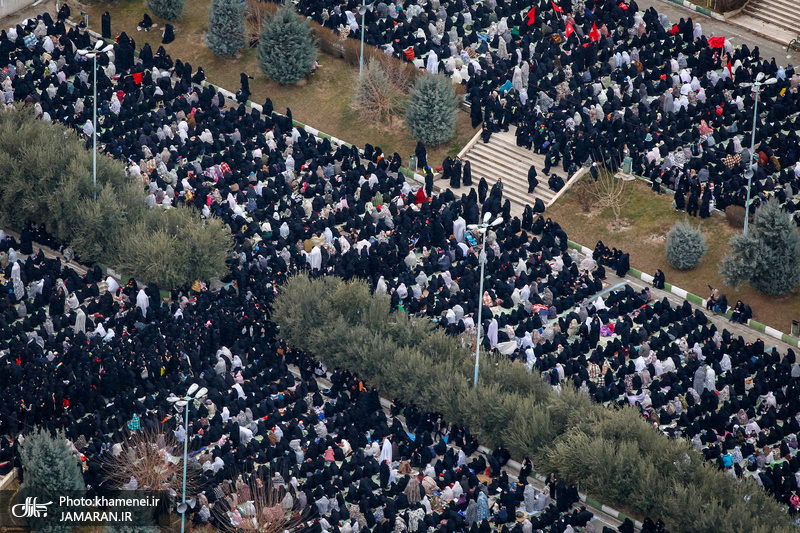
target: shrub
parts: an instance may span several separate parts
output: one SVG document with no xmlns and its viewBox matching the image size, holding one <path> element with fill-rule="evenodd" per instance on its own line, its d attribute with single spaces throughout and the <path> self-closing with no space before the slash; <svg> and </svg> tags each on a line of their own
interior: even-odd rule
<svg viewBox="0 0 800 533">
<path fill-rule="evenodd" d="M 151 10 L 153 14 L 160 18 L 171 21 L 178 19 L 182 15 L 186 0 L 147 0 L 147 7 Z"/>
<path fill-rule="evenodd" d="M 310 27 L 306 19 L 300 18 L 290 3 L 280 8 L 273 16 L 266 19 L 260 34 L 260 40 L 258 46 L 258 62 L 260 70 L 271 79 L 282 84 L 290 84 L 298 82 L 311 71 L 317 56 L 316 40 L 312 36 Z"/>
<path fill-rule="evenodd" d="M 750 226 L 748 235 L 738 234 L 732 237 L 730 241 L 731 252 L 724 257 L 719 269 L 725 283 L 737 288 L 746 281 L 757 291 L 771 295 L 778 295 L 790 291 L 800 283 L 800 236 L 792 216 L 785 212 L 774 197 L 755 211 L 754 223 Z"/>
<path fill-rule="evenodd" d="M 744 226 L 745 212 L 745 208 L 741 206 L 735 205 L 731 205 L 725 208 L 725 215 L 728 222 L 731 226 L 737 228 L 741 228 Z"/>
<path fill-rule="evenodd" d="M 263 27 L 265 21 L 275 13 L 279 8 L 278 4 L 270 2 L 263 2 L 259 0 L 246 0 L 245 20 L 247 35 L 251 38 L 258 39 L 258 35 Z"/>
<path fill-rule="evenodd" d="M 673 226 L 668 234 L 666 246 L 666 257 L 668 261 L 674 268 L 682 270 L 692 269 L 698 265 L 704 256 L 708 249 L 705 236 L 699 227 L 694 227 L 687 221 L 677 221 Z"/>
<path fill-rule="evenodd" d="M 220 56 L 236 56 L 246 43 L 244 5 L 240 0 L 212 0 L 209 9 L 209 24 L 206 36 L 206 44 L 213 54 Z"/>
<path fill-rule="evenodd" d="M 156 209 L 147 212 L 139 223 L 127 229 L 119 245 L 119 272 L 144 281 L 171 288 L 187 287 L 196 279 L 207 280 L 220 275 L 227 270 L 225 260 L 230 241 L 230 232 L 218 219 L 204 220 L 198 214 L 185 207 L 177 207 L 169 210 Z"/>
<path fill-rule="evenodd" d="M 41 502 L 58 501 L 58 497 L 69 494 L 74 496 L 77 492 L 85 490 L 85 485 L 80 467 L 80 460 L 71 450 L 63 434 L 57 434 L 55 438 L 51 438 L 50 434 L 42 428 L 36 428 L 33 432 L 27 435 L 20 446 L 19 452 L 24 471 L 24 480 L 20 488 L 19 500 L 24 502 L 26 497 L 36 497 Z M 49 512 L 44 517 L 28 518 L 31 530 L 57 533 L 65 533 L 72 530 L 72 525 L 59 523 L 59 512 Z"/>
<path fill-rule="evenodd" d="M 120 243 L 129 237 L 129 227 L 135 223 L 146 213 L 141 207 L 141 196 L 137 205 L 127 205 L 116 193 L 110 184 L 106 184 L 98 195 L 97 200 L 84 199 L 78 204 L 76 225 L 70 243 L 75 249 L 80 251 L 81 258 L 86 261 L 102 262 L 116 258 Z"/>
<path fill-rule="evenodd" d="M 197 278 L 207 280 L 226 271 L 225 254 L 231 243 L 230 234 L 219 221 L 202 222 L 197 214 L 186 208 L 172 209 L 166 218 L 179 220 L 165 227 L 139 225 L 144 218 L 155 219 L 163 210 L 147 211 L 143 186 L 128 174 L 121 162 L 103 157 L 97 160 L 97 188 L 92 187 L 92 155 L 73 131 L 59 125 L 36 120 L 32 112 L 20 110 L 15 112 L 0 113 L 0 162 L 5 170 L 0 176 L 0 224 L 20 232 L 29 221 L 44 223 L 49 233 L 62 242 L 71 244 L 84 260 L 116 265 L 122 248 L 126 250 L 124 272 L 134 277 L 158 283 L 171 279 L 165 288 L 189 285 Z M 157 244 L 163 245 L 169 239 L 184 239 L 170 249 L 170 266 L 166 266 L 161 259 L 167 257 L 156 253 L 147 260 L 134 261 L 132 257 L 142 257 Z"/>
<path fill-rule="evenodd" d="M 407 126 L 412 137 L 426 145 L 439 145 L 453 138 L 455 134 L 456 117 L 459 101 L 452 83 L 443 73 L 435 75 L 422 75 L 417 78 L 411 90 L 407 106 L 406 117 Z"/>
<path fill-rule="evenodd" d="M 353 109 L 359 112 L 363 120 L 390 123 L 393 118 L 402 116 L 405 103 L 405 95 L 403 91 L 403 84 L 407 85 L 408 81 L 392 79 L 380 60 L 374 58 L 370 58 L 362 76 L 357 79 L 352 105 Z M 405 71 L 399 69 L 394 72 L 401 74 Z"/>
</svg>

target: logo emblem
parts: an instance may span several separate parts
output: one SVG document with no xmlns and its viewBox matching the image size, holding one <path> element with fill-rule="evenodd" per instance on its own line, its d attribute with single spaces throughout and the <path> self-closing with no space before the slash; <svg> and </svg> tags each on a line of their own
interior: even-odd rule
<svg viewBox="0 0 800 533">
<path fill-rule="evenodd" d="M 46 517 L 47 515 L 48 506 L 52 504 L 52 501 L 45 503 L 39 504 L 36 497 L 26 497 L 25 502 L 12 506 L 12 515 L 18 518 L 35 518 Z"/>
</svg>

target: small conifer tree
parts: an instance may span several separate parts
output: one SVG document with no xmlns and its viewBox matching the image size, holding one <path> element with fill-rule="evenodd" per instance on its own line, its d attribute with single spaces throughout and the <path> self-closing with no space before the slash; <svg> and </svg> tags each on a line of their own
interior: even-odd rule
<svg viewBox="0 0 800 533">
<path fill-rule="evenodd" d="M 455 133 L 456 117 L 458 109 L 458 99 L 451 81 L 444 74 L 418 76 L 413 86 L 407 106 L 406 121 L 410 132 L 413 138 L 427 145 L 437 145 L 448 141 L 454 137 Z"/>
<path fill-rule="evenodd" d="M 756 290 L 765 294 L 778 295 L 793 290 L 800 282 L 800 236 L 792 216 L 784 211 L 774 197 L 757 209 L 748 235 L 738 234 L 730 239 L 730 252 L 723 260 L 720 266 L 720 272 L 726 284 L 737 288 L 746 281 Z"/>
<path fill-rule="evenodd" d="M 63 434 L 59 433 L 54 439 L 43 428 L 38 428 L 25 437 L 20 447 L 20 456 L 24 471 L 23 482 L 20 488 L 19 500 L 24 502 L 27 497 L 36 498 L 39 503 L 56 502 L 61 495 L 75 497 L 86 488 L 79 464 L 79 460 L 69 447 Z M 60 518 L 59 513 L 49 512 L 46 516 L 30 517 L 28 525 L 33 531 L 46 531 L 50 533 L 67 533 L 73 529 L 74 524 L 59 522 Z"/>
<path fill-rule="evenodd" d="M 666 256 L 668 261 L 674 268 L 682 270 L 692 269 L 698 265 L 707 251 L 706 239 L 699 227 L 694 227 L 687 221 L 677 221 L 673 226 L 668 235 L 666 247 Z"/>
<path fill-rule="evenodd" d="M 308 21 L 299 17 L 291 4 L 285 4 L 273 16 L 266 19 L 261 32 L 257 51 L 259 68 L 267 76 L 280 84 L 293 84 L 304 78 L 311 70 L 317 57 L 317 46 L 310 27 Z"/>
<path fill-rule="evenodd" d="M 186 0 L 147 0 L 147 6 L 152 12 L 156 16 L 163 19 L 171 21 L 178 19 L 182 15 Z"/>
<path fill-rule="evenodd" d="M 206 38 L 206 43 L 210 51 L 218 56 L 236 56 L 246 43 L 245 29 L 244 4 L 239 0 L 212 0 L 209 9 L 209 26 Z"/>
<path fill-rule="evenodd" d="M 362 76 L 357 80 L 352 107 L 368 120 L 390 123 L 394 117 L 402 117 L 405 101 L 405 96 L 401 85 L 393 80 L 380 60 L 374 58 L 370 58 Z"/>
</svg>

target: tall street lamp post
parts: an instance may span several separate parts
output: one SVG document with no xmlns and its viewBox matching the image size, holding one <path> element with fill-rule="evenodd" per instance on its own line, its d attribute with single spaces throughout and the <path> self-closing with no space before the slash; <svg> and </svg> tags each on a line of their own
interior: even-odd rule
<svg viewBox="0 0 800 533">
<path fill-rule="evenodd" d="M 109 45 L 102 47 L 105 41 L 97 40 L 94 49 L 82 49 L 77 51 L 78 54 L 87 58 L 92 59 L 93 63 L 93 124 L 93 169 L 92 173 L 93 187 L 93 196 L 96 200 L 97 153 L 97 62 L 97 56 L 100 54 L 105 54 L 109 52 L 113 49 L 113 45 Z"/>
<path fill-rule="evenodd" d="M 486 233 L 489 228 L 498 226 L 503 223 L 503 218 L 499 217 L 490 223 L 491 213 L 486 213 L 483 219 L 483 223 L 478 225 L 474 224 L 468 225 L 468 229 L 473 230 L 478 230 L 481 235 L 481 250 L 479 255 L 480 271 L 478 313 L 476 326 L 477 332 L 477 339 L 475 353 L 475 365 L 473 386 L 477 386 L 479 378 L 480 351 L 482 336 L 482 311 L 483 301 L 485 265 L 486 261 L 485 245 Z"/>
<path fill-rule="evenodd" d="M 199 400 L 206 396 L 208 390 L 204 387 L 200 388 L 198 384 L 192 384 L 187 391 L 187 394 L 183 397 L 171 397 L 167 399 L 179 407 L 185 407 L 184 426 L 183 474 L 182 479 L 182 498 L 181 503 L 178 507 L 178 511 L 181 515 L 181 533 L 185 532 L 185 516 L 187 508 L 186 501 L 186 486 L 188 453 L 188 442 L 189 438 L 188 429 L 189 405 L 192 401 Z"/>
<path fill-rule="evenodd" d="M 757 75 L 756 81 L 751 83 L 742 83 L 740 87 L 752 87 L 755 100 L 753 122 L 750 151 L 750 160 L 747 165 L 745 173 L 747 180 L 746 209 L 743 233 L 746 237 L 748 231 L 751 190 L 751 185 L 754 174 L 757 158 L 754 152 L 758 112 L 758 107 L 759 97 L 762 86 L 776 84 L 777 78 L 771 78 L 764 80 L 765 74 L 762 72 Z"/>
</svg>

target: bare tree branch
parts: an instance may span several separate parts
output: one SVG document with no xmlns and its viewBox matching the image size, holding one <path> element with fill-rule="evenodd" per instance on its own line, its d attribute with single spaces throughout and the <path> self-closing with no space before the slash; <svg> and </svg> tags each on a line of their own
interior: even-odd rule
<svg viewBox="0 0 800 533">
<path fill-rule="evenodd" d="M 171 430 L 158 428 L 154 430 L 143 429 L 128 433 L 123 441 L 114 446 L 111 452 L 103 454 L 103 469 L 116 488 L 132 487 L 135 485 L 138 490 L 162 490 L 180 493 L 182 489 L 183 449 Z M 187 467 L 187 494 L 194 493 L 197 486 L 197 469 Z"/>
<path fill-rule="evenodd" d="M 617 177 L 603 166 L 600 171 L 600 175 L 594 187 L 594 195 L 599 206 L 612 209 L 615 219 L 613 225 L 614 229 L 620 229 L 620 217 L 622 208 L 626 205 L 630 198 L 630 195 L 626 183 L 623 179 Z"/>
<path fill-rule="evenodd" d="M 230 485 L 225 498 L 214 503 L 213 512 L 220 522 L 223 531 L 236 532 L 281 533 L 294 530 L 307 519 L 308 513 L 299 506 L 297 497 L 292 494 L 292 487 L 283 482 L 284 477 L 276 475 L 271 479 L 265 480 L 256 473 L 240 474 L 234 484 Z"/>
<path fill-rule="evenodd" d="M 352 108 L 360 113 L 362 117 L 368 120 L 389 124 L 394 118 L 402 115 L 408 88 L 411 82 L 407 69 L 402 65 L 387 57 L 386 60 L 375 57 L 370 57 L 363 75 L 357 80 L 352 103 Z"/>
</svg>

